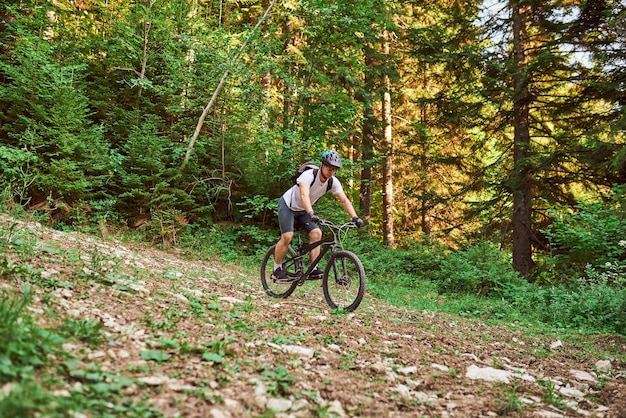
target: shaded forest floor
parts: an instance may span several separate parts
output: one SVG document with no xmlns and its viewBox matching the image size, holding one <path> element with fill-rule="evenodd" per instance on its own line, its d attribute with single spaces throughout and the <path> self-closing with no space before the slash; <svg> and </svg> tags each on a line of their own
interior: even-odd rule
<svg viewBox="0 0 626 418">
<path fill-rule="evenodd" d="M 67 319 L 101 322 L 103 338 L 97 345 L 84 340 L 64 344 L 64 348 L 82 367 L 103 370 L 110 374 L 131 378 L 117 401 L 145 399 L 166 417 L 331 417 L 483 417 L 492 416 L 555 417 L 567 416 L 626 417 L 626 364 L 612 353 L 626 353 L 626 339 L 608 335 L 557 337 L 540 335 L 522 327 L 491 326 L 475 321 L 433 312 L 410 312 L 387 305 L 367 294 L 360 308 L 352 314 L 335 314 L 326 307 L 319 282 L 307 283 L 286 300 L 270 299 L 261 289 L 257 270 L 213 260 L 200 260 L 174 249 L 162 251 L 76 233 L 65 233 L 0 215 L 1 239 L 20 237 L 21 249 L 28 243 L 30 252 L 13 248 L 7 256 L 14 262 L 29 263 L 39 275 L 34 287 L 35 299 L 28 309 L 42 327 L 55 327 Z M 0 278 L 0 290 L 18 290 L 24 283 L 22 279 L 5 275 Z M 64 386 L 49 388 L 64 397 L 81 384 L 68 376 Z"/>
</svg>

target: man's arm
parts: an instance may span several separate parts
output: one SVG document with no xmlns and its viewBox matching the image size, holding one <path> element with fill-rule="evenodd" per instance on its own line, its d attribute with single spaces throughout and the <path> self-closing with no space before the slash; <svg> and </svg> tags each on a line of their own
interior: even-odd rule
<svg viewBox="0 0 626 418">
<path fill-rule="evenodd" d="M 348 214 L 351 218 L 357 217 L 357 215 L 350 200 L 349 199 L 343 191 L 340 192 L 336 194 L 336 196 L 339 201 L 344 209 Z"/>
<path fill-rule="evenodd" d="M 300 199 L 302 206 L 305 210 L 305 212 L 310 214 L 313 210 L 310 198 L 310 185 L 305 182 L 301 182 L 299 185 Z"/>
</svg>

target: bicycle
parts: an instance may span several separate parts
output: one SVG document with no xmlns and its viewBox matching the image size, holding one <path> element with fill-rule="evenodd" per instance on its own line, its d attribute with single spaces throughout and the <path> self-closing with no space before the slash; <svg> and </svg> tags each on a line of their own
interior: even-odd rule
<svg viewBox="0 0 626 418">
<path fill-rule="evenodd" d="M 337 225 L 329 221 L 320 219 L 318 223 L 320 227 L 329 230 L 331 234 L 312 244 L 303 244 L 301 235 L 302 230 L 297 230 L 297 251 L 290 246 L 282 264 L 283 269 L 290 279 L 286 281 L 278 280 L 272 277 L 274 262 L 274 252 L 276 245 L 272 246 L 266 253 L 262 261 L 260 274 L 262 286 L 268 295 L 278 298 L 287 298 L 295 291 L 296 287 L 301 286 L 308 281 L 321 279 L 309 277 L 313 269 L 328 253 L 329 256 L 321 278 L 325 300 L 332 309 L 338 309 L 353 312 L 361 304 L 365 291 L 365 272 L 362 264 L 358 257 L 353 253 L 344 249 L 341 244 L 349 229 L 357 227 L 353 222 Z M 312 249 L 322 245 L 319 254 L 305 271 L 303 267 L 305 263 L 304 259 Z"/>
</svg>

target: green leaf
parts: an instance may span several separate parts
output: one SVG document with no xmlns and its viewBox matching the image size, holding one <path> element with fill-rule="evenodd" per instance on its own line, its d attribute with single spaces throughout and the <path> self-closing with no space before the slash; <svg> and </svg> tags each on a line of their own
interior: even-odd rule
<svg viewBox="0 0 626 418">
<path fill-rule="evenodd" d="M 220 364 L 223 363 L 223 356 L 213 352 L 204 352 L 202 356 L 203 360 L 211 362 Z"/>
<path fill-rule="evenodd" d="M 162 351 L 156 350 L 145 350 L 141 352 L 141 357 L 143 360 L 150 361 L 163 362 L 168 361 L 172 358 L 171 357 L 170 355 Z"/>
</svg>

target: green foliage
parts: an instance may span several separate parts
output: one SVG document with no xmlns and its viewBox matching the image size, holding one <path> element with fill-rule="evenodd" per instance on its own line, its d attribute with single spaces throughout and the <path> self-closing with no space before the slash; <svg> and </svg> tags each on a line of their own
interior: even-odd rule
<svg viewBox="0 0 626 418">
<path fill-rule="evenodd" d="M 99 225 L 107 225 L 118 226 L 122 224 L 120 213 L 115 210 L 116 200 L 109 198 L 105 199 L 93 200 L 86 203 L 87 208 L 88 206 L 89 217 L 91 221 Z"/>
<path fill-rule="evenodd" d="M 345 247 L 359 255 L 366 272 L 388 271 L 397 279 L 398 276 L 411 275 L 420 271 L 429 271 L 438 264 L 438 259 L 434 260 L 438 248 L 435 244 L 432 253 L 427 246 L 415 243 L 409 248 L 399 248 L 395 249 L 384 246 L 379 240 L 364 233 L 357 234 L 349 234 L 344 244 Z"/>
<path fill-rule="evenodd" d="M 587 268 L 586 277 L 574 280 L 569 286 L 562 285 L 543 288 L 538 286 L 529 287 L 523 295 L 525 303 L 519 306 L 529 317 L 551 325 L 563 328 L 575 328 L 587 331 L 595 331 L 615 333 L 626 335 L 626 269 L 623 264 L 607 270 L 599 271 L 592 267 Z"/>
<path fill-rule="evenodd" d="M 239 259 L 243 255 L 255 255 L 261 252 L 265 252 L 269 246 L 275 244 L 279 237 L 279 233 L 275 230 L 269 231 L 254 225 L 214 225 L 208 228 L 202 228 L 198 225 L 192 224 L 187 226 L 186 230 L 180 235 L 180 243 L 183 247 L 195 252 L 203 253 L 207 255 L 219 254 L 226 259 Z"/>
<path fill-rule="evenodd" d="M 278 232 L 275 234 L 268 234 L 268 231 L 253 225 L 243 225 L 235 229 L 236 237 L 242 244 L 239 248 L 242 250 L 245 255 L 251 255 L 261 253 L 267 250 L 268 246 L 275 244 L 278 239 Z"/>
<path fill-rule="evenodd" d="M 445 292 L 454 292 L 474 294 L 484 296 L 494 296 L 501 295 L 503 287 L 520 279 L 517 273 L 512 270 L 510 257 L 486 241 L 472 246 L 464 250 L 452 252 L 448 256 L 441 260 L 440 269 L 435 276 L 441 290 Z"/>
<path fill-rule="evenodd" d="M 171 356 L 163 351 L 159 350 L 143 350 L 141 353 L 141 359 L 148 361 L 154 361 L 158 363 L 166 362 L 170 360 Z"/>
<path fill-rule="evenodd" d="M 4 383 L 13 379 L 25 373 L 30 373 L 31 369 L 45 365 L 47 361 L 46 356 L 55 352 L 65 340 L 54 333 L 40 328 L 33 323 L 22 311 L 26 303 L 20 300 L 16 302 L 11 301 L 11 297 L 4 294 L 0 303 L 2 311 L 8 316 L 10 321 L 15 319 L 15 315 L 19 315 L 22 321 L 17 327 L 15 322 L 5 322 L 2 327 L 4 331 L 3 343 L 0 352 L 2 359 L 2 368 L 0 379 Z M 6 326 L 13 325 L 10 331 Z"/>
<path fill-rule="evenodd" d="M 517 273 L 512 270 L 510 256 L 498 249 L 488 242 L 481 242 L 461 250 L 451 250 L 432 242 L 424 244 L 415 243 L 407 250 L 383 251 L 376 251 L 374 261 L 370 268 L 377 269 L 383 264 L 386 270 L 407 278 L 409 287 L 417 280 L 429 280 L 435 283 L 441 293 L 471 294 L 479 296 L 497 296 L 503 294 L 503 288 L 521 280 Z M 365 261 L 364 265 L 370 263 L 372 261 Z"/>
<path fill-rule="evenodd" d="M 184 232 L 187 225 L 187 220 L 179 209 L 156 209 L 152 211 L 151 218 L 142 225 L 142 233 L 144 240 L 149 241 L 155 244 L 161 245 L 166 248 L 177 243 L 179 234 Z"/>
<path fill-rule="evenodd" d="M 230 356 L 231 357 L 235 355 L 235 351 L 227 347 L 235 342 L 235 336 L 229 335 L 220 340 L 221 339 L 216 339 L 210 342 L 205 342 L 204 345 L 208 348 L 205 350 L 203 350 L 202 359 L 208 362 L 211 362 L 215 364 L 219 364 L 223 363 L 226 356 Z"/>
<path fill-rule="evenodd" d="M 0 386 L 10 390 L 9 394 L 0 397 L 0 414 L 8 416 L 29 416 L 35 412 L 45 410 L 53 398 L 38 382 L 35 378 L 36 371 L 42 370 L 49 362 L 48 356 L 56 354 L 64 340 L 54 333 L 40 328 L 32 320 L 25 309 L 30 301 L 30 295 L 27 291 L 22 297 L 4 292 L 0 296 Z"/>
<path fill-rule="evenodd" d="M 608 263 L 626 259 L 626 206 L 625 187 L 615 187 L 613 194 L 607 197 L 607 202 L 580 203 L 574 207 L 564 206 L 558 206 L 549 212 L 554 222 L 544 231 L 550 242 L 551 256 L 546 258 L 546 263 L 550 268 L 550 273 L 559 278 L 575 277 L 583 273 L 585 266 L 591 265 L 597 268 Z"/>
<path fill-rule="evenodd" d="M 497 400 L 498 406 L 497 411 L 499 416 L 506 416 L 510 414 L 517 414 L 521 413 L 524 407 L 524 402 L 518 393 L 519 389 L 520 389 L 518 383 L 511 388 L 506 390 L 505 398 Z"/>
<path fill-rule="evenodd" d="M 553 381 L 549 379 L 542 379 L 538 381 L 539 386 L 543 387 L 546 391 L 543 396 L 542 399 L 546 404 L 553 405 L 560 409 L 564 409 L 567 405 L 558 389 Z"/>
<path fill-rule="evenodd" d="M 140 125 L 131 127 L 130 135 L 122 147 L 122 154 L 124 155 L 118 168 L 119 176 L 115 179 L 119 189 L 118 205 L 126 213 L 131 216 L 139 216 L 143 214 L 164 209 L 174 209 L 183 205 L 187 199 L 187 195 L 177 187 L 176 180 L 179 174 L 178 168 L 172 167 L 175 163 L 172 158 L 174 154 L 171 142 L 158 133 L 159 120 L 156 116 L 146 117 Z"/>
<path fill-rule="evenodd" d="M 82 368 L 77 360 L 64 360 L 71 354 L 64 352 L 62 345 L 66 340 L 61 335 L 86 341 L 93 348 L 102 344 L 101 323 L 88 320 L 67 321 L 56 331 L 39 327 L 25 309 L 30 302 L 30 293 L 27 291 L 21 296 L 4 292 L 0 294 L 0 385 L 3 389 L 0 399 L 0 416 L 21 417 L 40 415 L 52 417 L 66 417 L 74 411 L 96 416 L 158 417 L 162 415 L 141 401 L 136 403 L 124 398 L 121 391 L 135 383 L 130 379 L 100 370 L 93 365 Z M 50 386 L 69 384 L 74 380 L 82 384 L 71 389 L 69 397 L 62 396 L 57 397 L 49 390 Z M 64 361 L 62 367 L 54 368 L 57 360 Z M 64 378 L 68 379 L 68 383 L 61 383 Z"/>
<path fill-rule="evenodd" d="M 93 320 L 65 320 L 63 324 L 58 331 L 61 335 L 69 338 L 70 337 L 87 343 L 89 347 L 94 348 L 98 347 L 104 342 L 105 338 L 102 332 L 102 322 Z"/>
<path fill-rule="evenodd" d="M 275 396 L 283 396 L 289 394 L 291 385 L 296 380 L 290 374 L 288 370 L 282 366 L 278 366 L 274 368 L 266 365 L 264 365 L 261 371 L 261 378 L 266 381 L 268 393 L 269 393 Z"/>
<path fill-rule="evenodd" d="M 1 125 L 0 132 L 8 140 L 1 153 L 15 164 L 9 171 L 8 181 L 22 204 L 32 197 L 38 203 L 49 195 L 72 202 L 81 198 L 85 199 L 96 195 L 106 179 L 108 164 L 108 147 L 102 140 L 102 128 L 93 124 L 89 119 L 88 99 L 85 95 L 84 75 L 86 68 L 80 64 L 64 65 L 56 60 L 55 49 L 48 43 L 34 36 L 23 36 L 15 46 L 15 54 L 12 61 L 0 60 L 0 70 L 7 76 L 7 82 L 0 91 L 0 103 L 11 103 L 2 118 L 5 122 Z"/>
<path fill-rule="evenodd" d="M 236 203 L 240 208 L 240 212 L 243 214 L 244 218 L 256 220 L 259 219 L 262 225 L 269 224 L 276 224 L 276 213 L 278 204 L 276 199 L 265 196 L 257 195 L 252 197 L 243 196 L 240 203 Z"/>
<path fill-rule="evenodd" d="M 0 178 L 0 191 L 3 195 L 0 204 L 5 204 L 14 200 L 19 204 L 26 204 L 29 202 L 28 187 L 36 180 L 36 174 L 31 167 L 32 163 L 36 161 L 36 156 L 31 152 L 25 149 L 20 149 L 10 146 L 0 145 L 0 170 L 3 174 Z"/>
<path fill-rule="evenodd" d="M 60 409 L 77 410 L 97 416 L 123 416 L 143 418 L 162 417 L 161 413 L 147 405 L 145 400 L 134 401 L 122 395 L 122 391 L 135 383 L 132 379 L 101 369 L 94 364 L 89 364 L 84 367 L 80 367 L 80 362 L 71 360 L 64 364 L 69 378 L 74 379 L 81 382 L 81 386 L 71 391 L 71 397 L 67 399 L 60 398 Z"/>
</svg>

